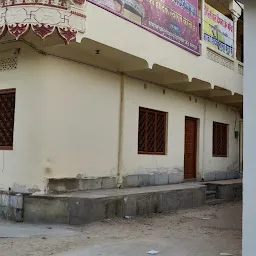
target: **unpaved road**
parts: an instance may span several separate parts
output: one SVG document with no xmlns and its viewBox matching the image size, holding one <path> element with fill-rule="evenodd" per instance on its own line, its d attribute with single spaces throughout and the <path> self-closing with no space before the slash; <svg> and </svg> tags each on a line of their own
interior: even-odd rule
<svg viewBox="0 0 256 256">
<path fill-rule="evenodd" d="M 0 256 L 45 256 L 49 255 L 68 256 L 136 256 L 147 255 L 146 252 L 150 250 L 157 250 L 159 256 L 216 256 L 222 253 L 228 253 L 237 256 L 241 256 L 241 212 L 242 206 L 241 202 L 235 202 L 222 205 L 212 206 L 206 206 L 199 208 L 142 217 L 137 217 L 133 219 L 114 219 L 77 227 L 20 224 L 16 224 L 5 222 L 0 222 Z"/>
</svg>

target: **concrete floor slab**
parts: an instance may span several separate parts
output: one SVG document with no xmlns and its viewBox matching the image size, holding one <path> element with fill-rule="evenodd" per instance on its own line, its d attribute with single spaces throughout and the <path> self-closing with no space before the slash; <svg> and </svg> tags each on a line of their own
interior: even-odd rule
<svg viewBox="0 0 256 256">
<path fill-rule="evenodd" d="M 230 185 L 237 184 L 241 184 L 243 183 L 242 179 L 233 179 L 229 180 L 223 180 L 215 181 L 203 182 L 200 184 L 208 184 L 223 185 Z"/>
<path fill-rule="evenodd" d="M 97 198 L 112 197 L 116 196 L 133 195 L 138 194 L 153 193 L 165 191 L 172 191 L 190 189 L 204 187 L 204 184 L 200 183 L 192 182 L 188 182 L 190 183 L 175 184 L 171 185 L 161 185 L 157 186 L 141 187 L 135 188 L 113 189 L 104 189 L 98 190 L 80 191 L 65 193 L 58 194 L 36 195 L 32 197 L 36 197 L 41 198 L 47 197 L 58 198 L 68 198 L 72 197 L 89 198 Z"/>
</svg>

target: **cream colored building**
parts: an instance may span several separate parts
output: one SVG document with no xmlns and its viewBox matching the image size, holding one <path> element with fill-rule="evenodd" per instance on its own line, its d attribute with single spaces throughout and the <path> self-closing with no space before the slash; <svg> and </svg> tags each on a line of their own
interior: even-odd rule
<svg viewBox="0 0 256 256">
<path fill-rule="evenodd" d="M 88 2 L 66 0 L 62 2 L 51 1 L 48 5 L 37 1 L 21 2 L 16 0 L 11 3 L 3 1 L 0 10 L 3 18 L 0 23 L 1 34 L 0 53 L 0 189 L 18 192 L 46 192 L 48 187 L 52 190 L 64 190 L 124 186 L 137 186 L 179 183 L 187 179 L 208 180 L 237 178 L 242 169 L 242 120 L 243 84 L 242 44 L 240 40 L 243 29 L 241 24 L 242 10 L 234 1 L 207 1 L 207 3 L 227 16 L 233 16 L 234 53 L 230 56 L 201 40 L 199 54 L 192 53 L 97 5 L 102 1 Z M 201 0 L 198 12 L 201 28 L 202 39 L 204 37 L 203 11 L 206 3 Z M 125 11 L 133 22 L 141 22 L 139 6 L 135 6 L 138 10 L 137 15 Z M 114 2 L 117 10 L 125 9 L 125 4 Z"/>
</svg>

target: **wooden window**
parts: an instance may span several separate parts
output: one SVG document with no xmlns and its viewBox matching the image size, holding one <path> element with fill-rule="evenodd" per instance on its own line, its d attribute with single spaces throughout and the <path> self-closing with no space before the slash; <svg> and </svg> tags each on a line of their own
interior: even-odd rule
<svg viewBox="0 0 256 256">
<path fill-rule="evenodd" d="M 144 108 L 140 107 L 139 110 L 139 115 L 138 138 L 138 154 L 147 154 L 164 155 L 166 150 L 166 145 L 165 147 L 166 139 L 166 113 L 164 112 Z"/>
<path fill-rule="evenodd" d="M 227 157 L 228 141 L 228 125 L 226 124 L 221 123 L 213 122 L 213 156 L 216 157 Z"/>
<path fill-rule="evenodd" d="M 12 150 L 13 148 L 13 141 L 14 123 L 15 103 L 15 89 L 11 89 L 9 90 L 0 90 L 0 150 Z"/>
</svg>

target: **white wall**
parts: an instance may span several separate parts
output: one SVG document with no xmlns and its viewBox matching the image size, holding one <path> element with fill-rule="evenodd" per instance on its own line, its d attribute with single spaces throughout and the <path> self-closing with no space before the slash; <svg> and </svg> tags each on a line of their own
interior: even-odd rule
<svg viewBox="0 0 256 256">
<path fill-rule="evenodd" d="M 53 177 L 57 178 L 83 176 L 89 177 L 108 176 L 113 176 L 117 175 L 120 95 L 120 75 L 68 61 L 40 55 L 24 47 L 21 52 L 17 71 L 1 71 L 0 89 L 17 88 L 16 97 L 14 144 L 14 151 L 0 151 L 0 183 L 1 189 L 11 188 L 17 191 L 26 191 L 30 189 L 43 189 L 45 178 Z M 126 77 L 124 89 L 124 115 L 123 158 L 122 175 L 155 171 L 156 167 L 161 171 L 177 169 L 183 170 L 184 146 L 184 122 L 185 116 L 191 116 L 199 119 L 199 147 L 198 170 L 208 172 L 236 168 L 234 163 L 238 161 L 238 142 L 234 138 L 235 113 L 224 105 L 207 102 L 205 111 L 205 100 L 191 96 L 181 93 L 169 90 L 164 95 L 162 88 L 149 84 L 145 90 L 143 82 Z M 160 110 L 168 112 L 168 133 L 167 156 L 137 155 L 138 133 L 138 114 L 139 106 Z M 212 158 L 212 125 L 213 121 L 223 122 L 229 124 L 229 158 Z M 204 114 L 206 115 L 205 124 L 206 143 L 203 147 Z"/>
<path fill-rule="evenodd" d="M 163 94 L 163 88 L 136 80 L 127 78 L 125 83 L 124 98 L 124 135 L 123 168 L 122 172 L 124 175 L 158 171 L 162 171 L 183 170 L 184 160 L 184 129 L 185 115 L 199 119 L 199 142 L 198 172 L 210 172 L 217 171 L 238 170 L 239 155 L 238 152 L 238 140 L 234 138 L 235 121 L 239 118 L 231 108 L 223 105 L 212 102 L 199 98 L 170 90 L 166 90 L 165 94 Z M 168 112 L 168 124 L 167 135 L 168 139 L 167 146 L 167 154 L 163 156 L 141 155 L 137 154 L 138 132 L 138 114 L 139 106 Z M 229 150 L 227 158 L 212 157 L 212 137 L 213 121 L 229 124 Z M 205 114 L 205 142 L 203 146 L 204 116 Z M 239 126 L 238 119 L 237 121 L 237 129 Z M 143 88 L 146 83 L 147 89 Z"/>
<path fill-rule="evenodd" d="M 40 169 L 41 161 L 40 153 L 39 151 L 41 138 L 39 137 L 41 122 L 40 118 L 41 106 L 40 97 L 42 86 L 42 82 L 41 78 L 45 75 L 43 71 L 41 63 L 42 58 L 30 50 L 22 49 L 18 61 L 18 70 L 0 71 L 0 89 L 16 88 L 16 103 L 15 114 L 14 137 L 14 146 L 12 151 L 0 151 L 0 189 L 6 190 L 10 187 L 15 190 L 22 191 L 27 191 L 27 189 L 38 189 L 43 187 L 42 180 L 43 171 Z M 13 46 L 9 48 L 13 50 Z"/>
<path fill-rule="evenodd" d="M 216 109 L 216 103 L 208 102 L 206 106 L 206 123 L 205 130 L 206 136 L 204 153 L 203 157 L 205 158 L 204 167 L 204 172 L 219 171 L 239 171 L 239 139 L 235 139 L 235 131 L 239 131 L 239 121 L 240 117 L 238 113 L 234 111 L 230 108 L 224 105 L 218 104 Z M 222 157 L 212 157 L 212 143 L 213 125 L 213 121 L 222 123 L 229 124 L 228 143 L 228 158 Z"/>
<path fill-rule="evenodd" d="M 56 59 L 47 56 L 44 61 L 44 65 L 46 76 L 44 82 L 44 87 L 41 97 L 45 103 L 44 107 L 42 120 L 44 120 L 43 127 L 44 126 L 42 151 L 44 162 L 48 160 L 51 171 L 46 175 L 49 177 L 75 177 L 79 174 L 83 176 L 105 176 L 116 175 L 117 171 L 118 140 L 119 114 L 120 77 L 114 74 L 86 66 Z"/>
<path fill-rule="evenodd" d="M 16 100 L 14 134 L 14 151 L 0 151 L 0 189 L 6 190 L 9 186 L 16 191 L 24 192 L 34 188 L 42 190 L 45 185 L 45 177 L 75 177 L 79 174 L 83 176 L 105 176 L 116 175 L 117 169 L 119 114 L 120 77 L 116 75 L 83 65 L 43 56 L 28 49 L 22 49 L 17 70 L 1 72 L 0 89 L 16 88 Z"/>
</svg>

